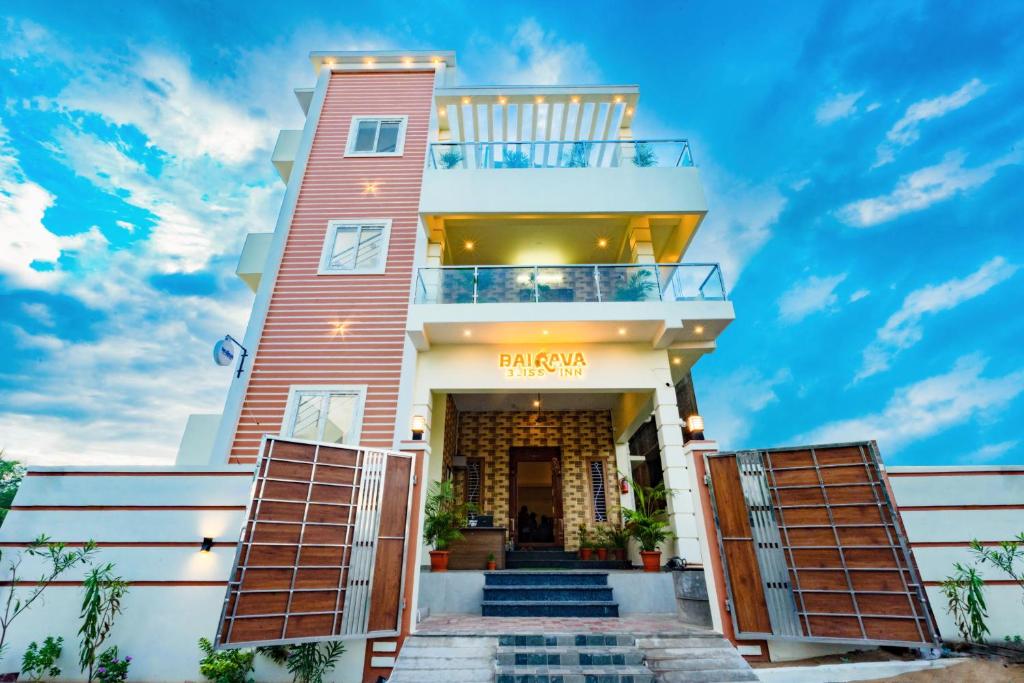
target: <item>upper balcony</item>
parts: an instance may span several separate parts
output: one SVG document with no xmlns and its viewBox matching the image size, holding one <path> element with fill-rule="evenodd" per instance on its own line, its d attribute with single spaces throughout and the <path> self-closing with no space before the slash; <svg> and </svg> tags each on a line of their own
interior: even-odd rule
<svg viewBox="0 0 1024 683">
<path fill-rule="evenodd" d="M 408 333 L 418 349 L 425 350 L 432 344 L 472 344 L 591 342 L 644 342 L 655 348 L 681 348 L 703 353 L 714 349 L 717 336 L 734 318 L 733 306 L 728 300 L 718 264 L 643 264 L 541 265 L 521 266 L 449 266 L 420 268 L 417 274 L 415 295 L 408 322 Z"/>
</svg>

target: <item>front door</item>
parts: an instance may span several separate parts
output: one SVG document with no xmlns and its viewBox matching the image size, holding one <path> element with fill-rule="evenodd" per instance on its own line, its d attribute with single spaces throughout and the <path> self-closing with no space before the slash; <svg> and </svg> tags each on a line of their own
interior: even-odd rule
<svg viewBox="0 0 1024 683">
<path fill-rule="evenodd" d="M 514 541 L 518 548 L 545 547 L 564 547 L 564 535 L 562 519 L 561 453 L 558 447 L 510 448 L 510 524 Z"/>
</svg>

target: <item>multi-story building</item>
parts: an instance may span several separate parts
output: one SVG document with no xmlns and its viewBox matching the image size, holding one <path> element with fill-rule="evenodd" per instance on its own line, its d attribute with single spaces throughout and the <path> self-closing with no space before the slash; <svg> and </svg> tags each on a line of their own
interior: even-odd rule
<svg viewBox="0 0 1024 683">
<path fill-rule="evenodd" d="M 461 500 L 474 504 L 477 527 L 467 532 L 511 567 L 570 565 L 582 534 L 620 523 L 620 509 L 634 507 L 635 485 L 665 483 L 671 538 L 661 550 L 697 569 L 690 582 L 624 571 L 608 580 L 630 598 L 616 608 L 598 605 L 596 615 L 659 614 L 670 621 L 705 621 L 752 657 L 795 657 L 792 644 L 933 643 L 936 636 L 924 591 L 875 448 L 867 443 L 721 455 L 705 432 L 690 371 L 735 318 L 719 266 L 687 262 L 686 253 L 708 210 L 688 141 L 636 137 L 632 129 L 640 94 L 636 85 L 458 87 L 452 52 L 325 52 L 311 54 L 317 85 L 295 90 L 306 125 L 281 132 L 272 159 L 287 186 L 276 227 L 246 238 L 237 273 L 256 293 L 240 360 L 222 415 L 190 417 L 174 468 L 38 468 L 31 471 L 1 536 L 7 545 L 21 545 L 41 531 L 72 544 L 95 538 L 133 582 L 130 616 L 114 635 L 128 650 L 145 648 L 147 615 L 161 611 L 159 662 L 136 659 L 148 681 L 196 676 L 189 658 L 199 635 L 227 645 L 347 638 L 344 680 L 388 675 L 404 640 L 429 611 L 503 615 L 503 605 L 488 605 L 480 554 L 448 583 L 424 570 L 423 492 L 433 481 L 452 480 Z M 78 577 L 68 581 L 19 636 L 18 647 L 60 615 L 72 614 Z M 703 605 L 703 615 L 685 614 L 679 598 Z M 540 613 L 568 615 L 564 604 Z M 284 676 L 263 669 L 260 681 Z"/>
</svg>

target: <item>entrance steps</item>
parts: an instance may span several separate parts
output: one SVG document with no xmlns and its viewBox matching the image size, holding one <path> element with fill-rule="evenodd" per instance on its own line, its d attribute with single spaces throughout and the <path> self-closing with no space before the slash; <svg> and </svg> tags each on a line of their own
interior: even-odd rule
<svg viewBox="0 0 1024 683">
<path fill-rule="evenodd" d="M 498 637 L 446 636 L 413 636 L 405 640 L 391 674 L 388 678 L 388 683 L 493 683 L 495 674 L 495 662 Z"/>
<path fill-rule="evenodd" d="M 758 677 L 731 643 L 717 633 L 645 637 L 636 638 L 636 646 L 644 652 L 647 667 L 655 674 L 657 681 L 665 683 L 729 683 L 745 681 L 759 681 Z"/>
<path fill-rule="evenodd" d="M 608 584 L 608 574 L 599 572 L 574 572 L 514 571 L 486 572 L 483 590 L 482 615 L 486 617 L 619 617 L 618 604 L 613 600 L 612 589 Z"/>
<path fill-rule="evenodd" d="M 495 683 L 518 683 L 524 681 L 551 683 L 558 681 L 569 683 L 596 681 L 611 683 L 655 683 L 654 675 L 644 664 L 644 653 L 635 646 L 635 637 L 619 635 L 516 635 L 500 636 L 496 654 Z"/>
<path fill-rule="evenodd" d="M 631 565 L 626 561 L 608 560 L 602 561 L 594 559 L 584 561 L 579 559 L 575 552 L 556 549 L 554 550 L 528 550 L 506 551 L 506 569 L 563 569 L 567 570 L 608 569 L 628 569 Z"/>
</svg>

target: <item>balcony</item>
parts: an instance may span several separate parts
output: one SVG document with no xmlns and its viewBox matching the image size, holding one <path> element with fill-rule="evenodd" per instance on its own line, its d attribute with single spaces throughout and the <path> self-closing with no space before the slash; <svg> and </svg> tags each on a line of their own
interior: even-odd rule
<svg viewBox="0 0 1024 683">
<path fill-rule="evenodd" d="M 236 274 L 253 292 L 257 291 L 267 263 L 269 252 L 273 237 L 273 233 L 247 233 L 236 270 Z"/>
<path fill-rule="evenodd" d="M 435 143 L 430 146 L 420 209 L 426 215 L 507 214 L 576 214 L 625 213 L 651 215 L 692 215 L 697 223 L 706 212 L 706 204 L 688 140 L 541 140 L 522 142 L 475 142 Z"/>
<path fill-rule="evenodd" d="M 284 182 L 288 183 L 301 140 L 303 130 L 281 130 L 272 154 L 272 162 Z"/>
<path fill-rule="evenodd" d="M 432 344 L 546 342 L 647 342 L 655 348 L 692 348 L 713 349 L 716 336 L 734 319 L 732 304 L 728 301 L 720 269 L 716 264 L 672 264 L 535 265 L 531 266 L 451 266 L 418 270 L 415 297 L 410 313 L 408 331 L 416 347 L 425 351 Z"/>
</svg>

